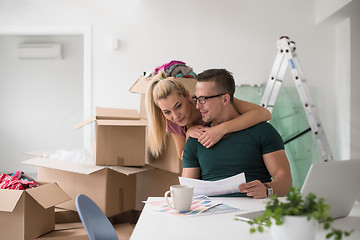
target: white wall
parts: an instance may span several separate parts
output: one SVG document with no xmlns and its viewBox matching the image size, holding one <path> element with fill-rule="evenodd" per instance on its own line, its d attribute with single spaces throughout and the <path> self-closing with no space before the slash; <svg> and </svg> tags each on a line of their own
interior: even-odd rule
<svg viewBox="0 0 360 240">
<path fill-rule="evenodd" d="M 270 70 L 276 51 L 276 40 L 283 35 L 287 35 L 296 40 L 300 49 L 305 49 L 312 41 L 311 35 L 316 34 L 316 30 L 313 23 L 314 13 L 314 6 L 313 1 L 289 1 L 285 0 L 273 1 L 241 1 L 235 0 L 215 1 L 207 1 L 203 0 L 195 1 L 185 0 L 180 3 L 172 1 L 160 0 L 144 1 L 140 0 L 128 1 L 61 1 L 57 0 L 39 1 L 28 1 L 17 4 L 11 1 L 1 0 L 0 21 L 1 25 L 43 25 L 47 25 L 88 24 L 93 26 L 93 67 L 94 105 L 133 108 L 138 108 L 139 97 L 128 92 L 132 84 L 143 71 L 151 70 L 158 65 L 173 59 L 178 59 L 186 62 L 198 72 L 211 67 L 225 67 L 234 72 L 239 83 L 264 83 Z M 120 49 L 116 51 L 111 50 L 114 37 L 119 37 Z M 303 56 L 307 58 L 305 50 Z"/>
<path fill-rule="evenodd" d="M 324 20 L 328 18 L 333 14 L 335 14 L 338 10 L 342 8 L 351 2 L 353 1 L 351 0 L 317 0 L 315 1 L 316 13 L 316 17 L 315 19 L 316 23 L 319 23 Z"/>
<path fill-rule="evenodd" d="M 82 130 L 74 132 L 73 127 L 83 119 L 83 66 L 82 36 L 0 36 L 0 110 L 2 114 L 0 121 L 0 172 L 11 172 L 22 170 L 30 174 L 36 172 L 36 168 L 20 164 L 20 162 L 30 158 L 23 152 L 32 151 L 81 148 L 83 144 L 83 134 Z M 21 43 L 58 43 L 62 45 L 63 59 L 17 59 L 17 46 Z"/>
<path fill-rule="evenodd" d="M 98 0 L 92 1 L 80 0 L 76 1 L 64 0 L 37 0 L 19 1 L 0 0 L 0 25 L 91 25 L 93 30 L 92 61 L 93 99 L 94 106 L 129 108 L 138 108 L 140 97 L 127 91 L 143 71 L 150 71 L 157 66 L 173 59 L 182 60 L 199 72 L 205 69 L 224 67 L 233 72 L 238 84 L 260 84 L 266 82 L 276 54 L 276 40 L 284 34 L 297 42 L 297 51 L 310 87 L 317 90 L 316 102 L 319 107 L 319 114 L 336 159 L 340 157 L 336 142 L 337 134 L 334 130 L 338 123 L 334 117 L 335 93 L 335 45 L 334 22 L 322 21 L 319 25 L 315 24 L 316 15 L 315 11 L 317 6 L 315 0 L 298 1 L 294 0 L 226 0 L 220 1 L 208 0 L 184 1 L 154 0 Z M 113 38 L 119 38 L 120 50 L 114 51 L 112 47 Z"/>
</svg>

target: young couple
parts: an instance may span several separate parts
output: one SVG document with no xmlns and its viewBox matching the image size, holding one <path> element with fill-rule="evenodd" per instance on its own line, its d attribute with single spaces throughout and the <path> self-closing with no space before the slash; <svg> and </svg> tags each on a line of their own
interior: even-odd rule
<svg viewBox="0 0 360 240">
<path fill-rule="evenodd" d="M 235 84 L 232 74 L 224 69 L 211 69 L 198 74 L 195 95 L 192 99 L 188 92 L 181 83 L 173 79 L 169 79 L 161 73 L 155 77 L 149 86 L 146 98 L 146 105 L 148 117 L 148 137 L 149 149 L 154 156 L 159 156 L 164 144 L 166 132 L 170 132 L 174 139 L 179 156 L 183 159 L 183 177 L 187 177 L 213 181 L 232 176 L 244 171 L 247 183 L 239 186 L 239 193 L 230 196 L 247 196 L 255 198 L 264 198 L 273 194 L 283 196 L 288 192 L 292 184 L 290 168 L 284 149 L 283 141 L 277 131 L 269 124 L 265 122 L 271 118 L 271 114 L 265 109 L 257 105 L 234 98 Z"/>
</svg>

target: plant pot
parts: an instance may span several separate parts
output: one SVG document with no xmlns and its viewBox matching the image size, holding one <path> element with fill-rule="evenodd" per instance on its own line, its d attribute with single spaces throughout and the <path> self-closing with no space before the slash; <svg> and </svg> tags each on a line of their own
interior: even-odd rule
<svg viewBox="0 0 360 240">
<path fill-rule="evenodd" d="M 309 221 L 306 216 L 284 216 L 284 221 L 282 225 L 276 225 L 275 221 L 272 222 L 271 228 L 272 240 L 314 240 L 316 235 L 316 233 L 318 226 L 318 222 L 312 218 Z"/>
</svg>

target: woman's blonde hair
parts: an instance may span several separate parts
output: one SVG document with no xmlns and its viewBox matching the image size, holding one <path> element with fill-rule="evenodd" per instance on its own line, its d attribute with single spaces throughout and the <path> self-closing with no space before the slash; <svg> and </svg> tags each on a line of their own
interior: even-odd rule
<svg viewBox="0 0 360 240">
<path fill-rule="evenodd" d="M 182 83 L 173 78 L 167 78 L 164 72 L 161 72 L 154 77 L 149 84 L 146 95 L 145 104 L 147 114 L 148 126 L 147 130 L 148 146 L 151 153 L 156 157 L 160 155 L 166 140 L 166 119 L 158 105 L 158 100 L 163 99 L 169 96 L 174 91 L 186 97 L 187 91 Z"/>
</svg>

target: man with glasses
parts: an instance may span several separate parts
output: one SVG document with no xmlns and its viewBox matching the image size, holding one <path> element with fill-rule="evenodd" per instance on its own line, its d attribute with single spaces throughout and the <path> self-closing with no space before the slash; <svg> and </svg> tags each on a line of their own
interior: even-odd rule
<svg viewBox="0 0 360 240">
<path fill-rule="evenodd" d="M 214 181 L 233 176 L 244 171 L 247 183 L 243 184 L 239 186 L 239 193 L 225 195 L 228 196 L 246 196 L 256 198 L 264 198 L 276 194 L 283 197 L 289 190 L 292 185 L 292 180 L 289 163 L 284 150 L 284 145 L 281 136 L 269 123 L 263 122 L 244 130 L 228 134 L 211 148 L 206 148 L 199 143 L 196 138 L 189 138 L 185 146 L 183 156 L 183 177 Z M 203 72 L 198 75 L 195 94 L 193 98 L 196 104 L 196 108 L 200 110 L 204 122 L 210 122 L 209 126 L 215 126 L 223 122 L 236 118 L 239 114 L 234 107 L 233 102 L 233 97 L 235 89 L 235 83 L 232 74 L 224 69 L 211 69 Z"/>
</svg>

